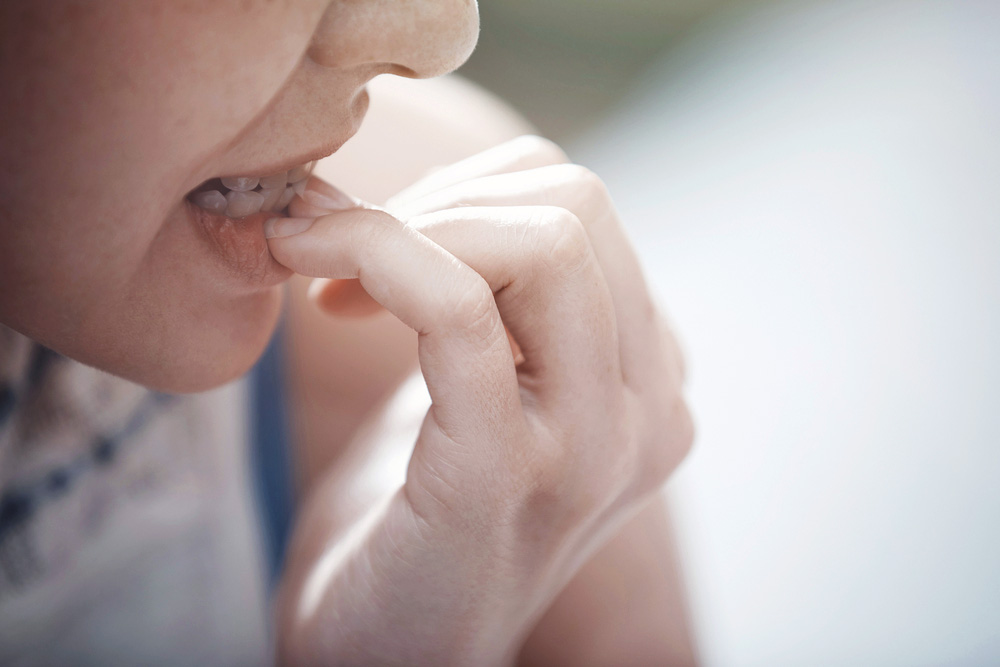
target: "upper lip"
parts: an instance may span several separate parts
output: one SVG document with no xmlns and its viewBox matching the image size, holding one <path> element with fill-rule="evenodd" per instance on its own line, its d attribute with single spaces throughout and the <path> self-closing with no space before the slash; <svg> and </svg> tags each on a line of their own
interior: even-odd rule
<svg viewBox="0 0 1000 667">
<path fill-rule="evenodd" d="M 366 114 L 367 106 L 367 101 L 361 113 L 354 116 L 352 126 L 346 134 L 323 142 L 318 146 L 295 157 L 261 164 L 247 169 L 242 169 L 237 173 L 212 174 L 209 179 L 225 176 L 266 176 L 288 170 L 298 166 L 330 156 L 339 150 L 350 139 L 357 133 Z M 361 94 L 367 98 L 367 91 L 362 89 Z"/>
<path fill-rule="evenodd" d="M 294 158 L 277 163 L 265 164 L 252 171 L 246 170 L 245 173 L 233 174 L 231 176 L 265 176 L 289 170 L 297 166 L 325 158 L 335 153 L 356 133 L 352 132 L 349 136 L 326 142 L 313 150 Z M 228 173 L 221 176 L 229 176 Z"/>
<path fill-rule="evenodd" d="M 368 105 L 368 92 L 363 86 L 354 102 L 362 102 L 359 106 L 352 103 L 349 113 L 352 121 L 350 129 L 342 136 L 333 138 L 323 142 L 315 148 L 299 156 L 278 162 L 266 163 L 258 167 L 255 167 L 256 171 L 232 175 L 264 176 L 288 170 L 294 167 L 330 156 L 339 150 L 350 139 L 358 132 L 367 113 Z M 355 113 L 359 108 L 361 113 Z"/>
<path fill-rule="evenodd" d="M 347 135 L 326 142 L 308 152 L 292 158 L 285 159 L 280 162 L 264 163 L 262 165 L 240 170 L 239 173 L 223 173 L 214 175 L 206 181 L 201 181 L 188 191 L 186 196 L 190 196 L 194 192 L 198 191 L 213 183 L 215 179 L 228 176 L 247 176 L 251 177 L 258 176 L 262 177 L 290 170 L 295 167 L 330 156 L 341 148 L 356 132 L 356 128 Z"/>
</svg>

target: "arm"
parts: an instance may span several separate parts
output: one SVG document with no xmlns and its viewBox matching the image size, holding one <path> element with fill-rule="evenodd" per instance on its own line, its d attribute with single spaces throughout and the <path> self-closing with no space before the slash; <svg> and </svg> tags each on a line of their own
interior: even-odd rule
<svg viewBox="0 0 1000 667">
<path fill-rule="evenodd" d="M 412 443 L 414 433 L 402 434 L 391 446 L 382 438 L 378 453 L 357 442 L 351 448 L 357 455 L 346 455 L 342 447 L 352 440 L 360 425 L 415 367 L 415 340 L 411 331 L 386 314 L 358 320 L 329 318 L 304 301 L 304 281 L 294 284 L 290 311 L 291 375 L 302 478 L 306 493 L 321 473 L 335 477 L 337 483 L 325 485 L 322 506 L 339 509 L 310 518 L 316 522 L 351 524 L 370 504 L 399 485 L 406 462 L 405 442 Z M 666 511 L 662 503 L 654 503 L 635 518 L 584 566 L 542 618 L 521 651 L 522 664 L 606 664 L 613 655 L 615 664 L 693 664 L 694 657 Z M 459 83 L 419 84 L 435 95 L 433 106 L 405 91 L 406 102 L 393 100 L 394 90 L 375 91 L 372 114 L 362 134 L 330 162 L 321 166 L 319 175 L 367 199 L 381 201 L 434 166 L 451 162 L 526 131 L 526 126 L 488 100 Z M 396 173 L 386 174 L 371 158 L 404 149 L 419 157 Z M 488 118 L 492 121 L 458 128 L 439 111 L 444 107 L 459 117 Z M 401 125 L 392 121 L 393 113 L 406 113 L 409 119 L 405 135 L 391 136 Z M 380 479 L 385 488 L 358 487 L 365 480 Z M 425 131 L 413 130 L 413 104 Z M 462 105 L 480 106 L 478 115 Z M 415 84 L 400 81 L 404 88 Z"/>
<path fill-rule="evenodd" d="M 576 667 L 591 665 L 660 665 L 683 666 L 698 664 L 686 607 L 686 596 L 666 501 L 652 503 L 627 525 L 578 572 L 535 627 L 519 657 L 519 664 L 526 667 L 572 665 Z"/>
</svg>

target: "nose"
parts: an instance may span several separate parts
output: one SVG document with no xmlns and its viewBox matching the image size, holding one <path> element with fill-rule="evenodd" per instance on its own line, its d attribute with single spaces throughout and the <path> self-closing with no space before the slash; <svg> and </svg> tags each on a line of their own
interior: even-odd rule
<svg viewBox="0 0 1000 667">
<path fill-rule="evenodd" d="M 479 18 L 476 0 L 334 0 L 324 13 L 306 55 L 318 64 L 335 69 L 369 68 L 412 78 L 428 78 L 444 74 L 457 68 L 470 56 L 478 40 Z"/>
</svg>

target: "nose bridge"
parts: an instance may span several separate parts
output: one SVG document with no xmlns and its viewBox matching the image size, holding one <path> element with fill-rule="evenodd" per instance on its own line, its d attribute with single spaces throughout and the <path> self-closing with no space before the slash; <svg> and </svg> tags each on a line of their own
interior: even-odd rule
<svg viewBox="0 0 1000 667">
<path fill-rule="evenodd" d="M 381 66 L 381 70 L 415 78 L 427 78 L 447 73 L 457 68 L 469 57 L 478 39 L 479 21 L 476 0 L 336 0 L 329 5 L 319 24 L 307 53 L 310 58 L 322 66 L 337 69 L 345 69 L 368 65 Z"/>
</svg>

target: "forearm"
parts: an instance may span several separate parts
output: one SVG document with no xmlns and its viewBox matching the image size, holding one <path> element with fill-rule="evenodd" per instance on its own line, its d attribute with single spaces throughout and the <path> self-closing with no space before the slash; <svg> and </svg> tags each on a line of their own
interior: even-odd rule
<svg viewBox="0 0 1000 667">
<path fill-rule="evenodd" d="M 696 665 L 697 660 L 681 572 L 668 510 L 662 498 L 658 497 L 629 523 L 579 571 L 550 607 L 535 628 L 520 653 L 518 664 L 525 666 L 648 665 Z"/>
<path fill-rule="evenodd" d="M 476 665 L 501 667 L 514 664 L 517 648 L 527 629 L 518 616 L 521 605 L 512 604 L 515 578 L 495 570 L 503 565 L 497 553 L 485 553 L 471 538 L 465 543 L 425 536 L 401 492 L 393 495 L 369 511 L 367 516 L 320 557 L 293 552 L 279 610 L 279 663 L 289 665 L 368 664 Z"/>
</svg>

